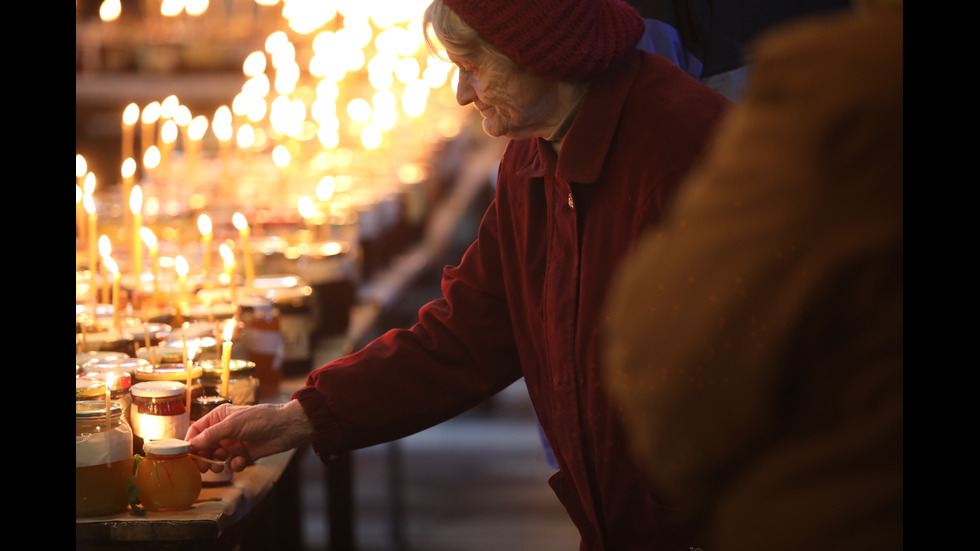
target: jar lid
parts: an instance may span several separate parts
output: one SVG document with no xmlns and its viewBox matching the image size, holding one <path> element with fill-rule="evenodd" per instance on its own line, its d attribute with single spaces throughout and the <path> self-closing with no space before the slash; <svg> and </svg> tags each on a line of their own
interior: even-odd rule
<svg viewBox="0 0 980 551">
<path fill-rule="evenodd" d="M 116 351 L 87 351 L 87 352 L 76 353 L 76 364 L 83 366 L 88 362 L 95 360 L 113 360 L 131 358 L 128 354 Z"/>
<path fill-rule="evenodd" d="M 155 341 L 169 334 L 173 330 L 170 325 L 162 323 L 149 323 L 145 324 L 125 326 L 122 329 L 123 334 L 132 335 L 141 345 L 145 343 L 148 334 L 151 341 Z"/>
<path fill-rule="evenodd" d="M 76 400 L 84 400 L 101 397 L 105 392 L 105 382 L 91 377 L 82 376 L 75 379 L 76 383 Z"/>
<path fill-rule="evenodd" d="M 187 441 L 174 438 L 166 438 L 168 439 L 154 440 L 144 442 L 143 447 L 143 451 L 149 455 L 174 455 L 186 453 L 190 452 L 190 445 Z"/>
<path fill-rule="evenodd" d="M 240 359 L 230 359 L 229 364 L 229 371 L 237 377 L 249 375 L 254 371 L 256 364 L 252 361 Z M 220 376 L 223 370 L 223 365 L 221 359 L 206 359 L 198 363 L 203 370 L 204 375 L 211 376 Z"/>
<path fill-rule="evenodd" d="M 149 381 L 137 383 L 131 387 L 131 394 L 135 397 L 142 397 L 157 398 L 179 396 L 185 392 L 186 386 L 184 383 L 176 381 L 158 380 L 160 381 Z"/>
<path fill-rule="evenodd" d="M 150 364 L 146 360 L 125 356 L 127 357 L 119 357 L 111 359 L 95 358 L 88 361 L 82 364 L 82 368 L 88 373 L 98 373 L 108 371 L 125 371 L 131 374 L 135 372 L 142 366 Z"/>
<path fill-rule="evenodd" d="M 136 351 L 139 358 L 152 364 L 171 363 L 179 363 L 183 361 L 183 351 L 182 347 L 163 345 L 156 345 L 148 347 L 142 347 Z"/>
<path fill-rule="evenodd" d="M 131 374 L 127 371 L 119 371 L 108 370 L 104 371 L 87 373 L 87 377 L 101 381 L 108 386 L 110 391 L 123 390 L 128 390 L 131 386 Z"/>
<path fill-rule="evenodd" d="M 106 402 L 98 400 L 85 400 L 81 401 L 76 401 L 76 419 L 92 419 L 105 418 L 106 410 Z M 120 402 L 110 401 L 110 415 L 114 417 L 122 415 L 123 407 Z"/>
<path fill-rule="evenodd" d="M 173 363 L 159 364 L 155 366 L 148 364 L 139 367 L 136 373 L 136 378 L 142 381 L 186 381 L 187 378 L 195 379 L 200 377 L 203 372 L 202 368 L 198 365 L 192 364 L 190 367 L 190 373 L 188 376 L 188 370 L 186 365 L 182 363 Z"/>
</svg>

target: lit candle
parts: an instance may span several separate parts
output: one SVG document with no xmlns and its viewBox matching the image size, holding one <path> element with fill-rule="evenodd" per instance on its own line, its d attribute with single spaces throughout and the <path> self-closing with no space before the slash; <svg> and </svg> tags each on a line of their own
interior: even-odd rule
<svg viewBox="0 0 980 551">
<path fill-rule="evenodd" d="M 156 172 L 161 160 L 160 150 L 154 144 L 145 152 L 143 160 L 144 172 L 145 179 L 151 184 L 155 182 Z"/>
<path fill-rule="evenodd" d="M 229 393 L 230 367 L 230 362 L 232 343 L 232 339 L 235 326 L 235 319 L 233 318 L 226 323 L 223 333 L 223 337 L 221 361 L 222 368 L 221 381 L 221 396 L 228 399 Z"/>
<path fill-rule="evenodd" d="M 107 260 L 111 260 L 112 249 L 110 240 L 108 236 L 104 234 L 99 237 L 98 246 L 101 257 L 103 261 L 101 270 L 102 274 L 103 287 L 102 300 L 102 304 L 108 304 L 110 299 L 109 280 L 107 269 Z"/>
<path fill-rule="evenodd" d="M 236 212 L 233 216 L 233 224 L 239 231 L 241 242 L 243 259 L 245 264 L 246 284 L 246 288 L 252 288 L 254 279 L 254 269 L 253 260 L 250 252 L 249 235 L 249 226 L 243 214 Z"/>
<path fill-rule="evenodd" d="M 185 359 L 186 381 L 186 405 L 187 411 L 191 411 L 192 385 L 192 375 L 193 359 L 196 354 L 196 348 L 195 350 L 185 351 L 186 361 Z"/>
<path fill-rule="evenodd" d="M 183 256 L 178 255 L 175 259 L 174 264 L 178 276 L 179 288 L 179 297 L 178 301 L 182 303 L 188 301 L 187 292 L 187 275 L 189 268 L 187 261 Z"/>
<path fill-rule="evenodd" d="M 201 214 L 198 218 L 197 224 L 202 237 L 203 247 L 203 269 L 205 285 L 210 288 L 211 254 L 211 244 L 213 236 L 212 231 L 212 223 L 210 217 L 206 214 Z"/>
<path fill-rule="evenodd" d="M 159 250 L 157 238 L 149 228 L 143 227 L 140 230 L 140 235 L 144 243 L 147 247 L 150 253 L 151 263 L 151 270 L 153 281 L 154 295 L 159 299 L 159 266 L 158 256 Z"/>
<path fill-rule="evenodd" d="M 76 154 L 76 229 L 80 244 L 84 246 L 87 243 L 84 207 L 82 200 L 84 196 L 84 182 L 87 172 L 87 163 L 82 155 Z"/>
<path fill-rule="evenodd" d="M 223 260 L 225 278 L 227 279 L 227 284 L 230 291 L 230 299 L 234 300 L 234 275 L 236 264 L 232 247 L 226 243 L 222 243 L 218 249 Z"/>
<path fill-rule="evenodd" d="M 124 110 L 122 120 L 122 159 L 134 158 L 134 134 L 135 125 L 139 119 L 140 109 L 135 103 L 130 103 Z"/>
<path fill-rule="evenodd" d="M 106 422 L 106 432 L 108 433 L 111 429 L 112 425 L 111 420 L 111 389 L 113 382 L 113 378 L 111 372 L 106 372 L 105 391 L 105 400 Z"/>
<path fill-rule="evenodd" d="M 161 126 L 160 139 L 160 158 L 158 172 L 166 181 L 170 174 L 170 163 L 171 154 L 174 149 L 179 130 L 176 122 L 172 119 L 165 120 Z"/>
<path fill-rule="evenodd" d="M 87 231 L 89 250 L 89 267 L 93 281 L 98 268 L 96 262 L 97 258 L 96 251 L 97 244 L 96 239 L 97 217 L 95 204 L 93 196 L 95 185 L 95 175 L 90 172 L 86 175 L 83 190 L 84 194 L 83 199 L 83 203 L 88 215 L 88 233 Z"/>
<path fill-rule="evenodd" d="M 298 209 L 299 213 L 304 220 L 308 234 L 311 238 L 315 238 L 316 234 L 315 227 L 316 206 L 311 198 L 307 196 L 301 196 L 298 201 Z M 304 239 L 301 241 L 309 241 Z"/>
<path fill-rule="evenodd" d="M 208 127 L 208 121 L 205 116 L 199 115 L 190 121 L 187 134 L 188 142 L 186 146 L 188 158 L 188 168 L 192 183 L 197 184 L 199 176 L 198 171 L 201 149 L 201 142 L 205 134 Z"/>
<path fill-rule="evenodd" d="M 143 108 L 141 119 L 141 148 L 144 155 L 151 147 L 155 147 L 156 143 L 156 127 L 160 114 L 161 106 L 159 102 L 154 101 Z"/>
<path fill-rule="evenodd" d="M 122 186 L 122 191 L 121 196 L 124 198 L 131 197 L 134 183 L 134 176 L 136 169 L 136 163 L 134 159 L 130 158 L 125 158 L 121 166 Z M 125 212 L 125 221 L 126 227 L 130 227 L 132 224 L 132 217 L 130 212 Z"/>
<path fill-rule="evenodd" d="M 120 297 L 120 276 L 118 267 L 114 260 L 109 256 L 105 256 L 104 262 L 108 271 L 112 273 L 113 284 L 112 295 L 112 314 L 113 327 L 116 332 L 121 332 L 121 320 L 119 315 Z"/>
<path fill-rule="evenodd" d="M 133 187 L 130 197 L 130 208 L 133 216 L 132 238 L 133 270 L 136 277 L 135 282 L 137 291 L 139 291 L 142 271 L 142 241 L 140 235 L 140 230 L 142 226 L 142 217 L 141 213 L 142 205 L 142 194 L 140 186 L 137 185 Z"/>
</svg>

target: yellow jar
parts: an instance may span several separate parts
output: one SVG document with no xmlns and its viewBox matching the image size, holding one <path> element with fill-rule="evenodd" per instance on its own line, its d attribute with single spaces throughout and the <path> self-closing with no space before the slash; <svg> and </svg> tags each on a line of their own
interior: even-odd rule
<svg viewBox="0 0 980 551">
<path fill-rule="evenodd" d="M 166 439 L 144 443 L 145 458 L 133 458 L 140 463 L 136 469 L 135 484 L 139 491 L 137 496 L 141 506 L 149 511 L 178 511 L 190 508 L 198 498 L 202 487 L 202 478 L 197 464 L 189 455 L 190 446 L 187 441 L 176 439 Z"/>
<path fill-rule="evenodd" d="M 113 515 L 123 512 L 128 508 L 127 485 L 131 474 L 133 443 L 132 433 L 123 416 L 123 406 L 117 402 L 110 402 L 108 413 L 105 400 L 76 401 L 76 516 L 96 516 Z"/>
</svg>

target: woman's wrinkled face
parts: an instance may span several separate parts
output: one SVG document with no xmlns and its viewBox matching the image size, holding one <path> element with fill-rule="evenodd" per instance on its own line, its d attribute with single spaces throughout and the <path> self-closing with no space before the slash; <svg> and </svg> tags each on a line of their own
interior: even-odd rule
<svg viewBox="0 0 980 551">
<path fill-rule="evenodd" d="M 557 93 L 557 84 L 533 75 L 509 60 L 481 52 L 467 55 L 449 54 L 449 58 L 459 69 L 459 78 L 457 90 L 457 101 L 462 106 L 472 103 L 483 116 L 483 129 L 490 136 L 497 137 L 524 138 L 549 135 L 556 123 Z"/>
</svg>

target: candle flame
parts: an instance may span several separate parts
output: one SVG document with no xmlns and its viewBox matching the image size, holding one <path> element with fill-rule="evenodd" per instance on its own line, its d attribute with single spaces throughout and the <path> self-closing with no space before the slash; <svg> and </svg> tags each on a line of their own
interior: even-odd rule
<svg viewBox="0 0 980 551">
<path fill-rule="evenodd" d="M 234 333 L 235 325 L 235 319 L 233 318 L 226 322 L 223 332 L 223 341 L 231 341 Z"/>
<path fill-rule="evenodd" d="M 86 195 L 93 195 L 96 185 L 96 178 L 94 173 L 88 172 L 85 176 L 83 187 Z"/>
<path fill-rule="evenodd" d="M 114 21 L 118 19 L 121 13 L 121 0 L 104 0 L 101 4 L 99 10 L 100 19 L 105 22 Z"/>
<path fill-rule="evenodd" d="M 175 142 L 178 134 L 178 128 L 177 124 L 172 118 L 163 123 L 161 130 L 161 137 L 164 142 L 168 144 L 171 144 Z"/>
<path fill-rule="evenodd" d="M 142 194 L 140 185 L 135 185 L 132 190 L 130 198 L 130 207 L 131 211 L 134 215 L 139 214 L 142 207 Z"/>
<path fill-rule="evenodd" d="M 83 197 L 83 204 L 86 210 L 89 215 L 94 215 L 96 210 L 93 198 L 92 198 L 91 194 L 86 193 Z"/>
<path fill-rule="evenodd" d="M 311 217 L 315 214 L 315 206 L 311 198 L 307 196 L 301 196 L 298 201 L 298 209 L 300 214 L 303 218 L 307 219 Z"/>
<path fill-rule="evenodd" d="M 336 187 L 336 183 L 333 177 L 328 175 L 321 179 L 317 186 L 316 190 L 317 198 L 322 201 L 328 201 L 333 195 Z"/>
<path fill-rule="evenodd" d="M 144 155 L 144 166 L 147 168 L 152 169 L 157 167 L 161 159 L 161 155 L 159 149 L 155 145 L 151 145 L 146 151 Z"/>
<path fill-rule="evenodd" d="M 197 224 L 199 230 L 202 235 L 206 236 L 211 234 L 212 230 L 212 223 L 210 217 L 206 214 L 201 214 L 198 218 Z"/>
<path fill-rule="evenodd" d="M 105 256 L 103 259 L 104 264 L 109 272 L 114 274 L 118 274 L 119 270 L 117 264 L 111 256 Z"/>
<path fill-rule="evenodd" d="M 124 178 L 131 178 L 135 173 L 136 168 L 136 164 L 135 160 L 131 158 L 126 158 L 123 162 L 121 169 L 121 173 Z"/>
<path fill-rule="evenodd" d="M 141 119 L 143 124 L 147 124 L 148 125 L 156 122 L 160 116 L 161 104 L 155 101 L 144 107 Z"/>
<path fill-rule="evenodd" d="M 222 243 L 219 248 L 219 252 L 226 266 L 234 265 L 234 253 L 232 248 L 226 243 Z"/>
<path fill-rule="evenodd" d="M 107 258 L 111 255 L 112 249 L 110 239 L 107 235 L 104 234 L 99 237 L 98 243 L 98 247 L 100 254 L 103 258 Z"/>
<path fill-rule="evenodd" d="M 192 119 L 191 112 L 189 108 L 183 105 L 179 105 L 176 110 L 173 119 L 178 126 L 185 127 L 189 125 Z"/>
<path fill-rule="evenodd" d="M 171 94 L 160 103 L 160 116 L 164 118 L 172 118 L 177 111 L 180 104 L 179 100 L 176 95 Z"/>
<path fill-rule="evenodd" d="M 154 233 L 148 228 L 144 226 L 140 228 L 140 235 L 142 239 L 148 248 L 152 250 L 157 247 L 157 239 Z"/>
<path fill-rule="evenodd" d="M 80 178 L 86 175 L 87 169 L 87 162 L 81 154 L 76 154 L 76 178 Z"/>
<path fill-rule="evenodd" d="M 202 115 L 193 118 L 189 124 L 188 133 L 191 140 L 201 140 L 203 137 L 208 127 L 208 121 L 206 117 Z"/>
<path fill-rule="evenodd" d="M 244 215 L 239 212 L 234 213 L 232 221 L 235 228 L 241 231 L 248 229 L 248 224 L 246 219 Z"/>
<path fill-rule="evenodd" d="M 125 109 L 123 113 L 123 123 L 127 126 L 131 126 L 135 124 L 139 118 L 140 111 L 138 105 L 134 103 L 130 103 Z"/>
<path fill-rule="evenodd" d="M 186 276 L 189 270 L 189 266 L 188 263 L 184 257 L 180 255 L 177 255 L 174 261 L 174 266 L 178 276 L 182 277 Z"/>
</svg>

